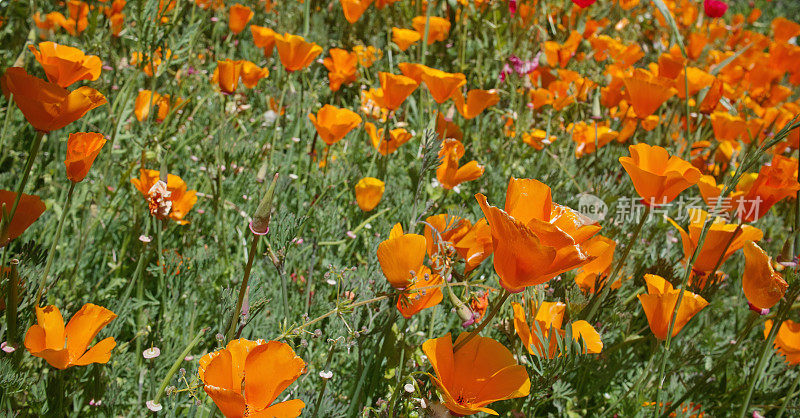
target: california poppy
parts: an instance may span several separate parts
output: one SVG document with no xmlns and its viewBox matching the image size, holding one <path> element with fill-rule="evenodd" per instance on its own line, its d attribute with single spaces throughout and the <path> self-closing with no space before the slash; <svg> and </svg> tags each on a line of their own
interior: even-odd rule
<svg viewBox="0 0 800 418">
<path fill-rule="evenodd" d="M 460 141 L 463 139 L 463 133 L 456 123 L 450 119 L 446 118 L 441 112 L 437 112 L 435 129 L 440 138 L 445 139 L 451 138 Z"/>
<path fill-rule="evenodd" d="M 330 90 L 335 92 L 339 90 L 342 84 L 349 84 L 356 81 L 357 67 L 356 69 L 357 59 L 356 54 L 340 48 L 333 48 L 328 51 L 330 56 L 323 59 L 323 64 L 328 71 L 329 83 Z"/>
<path fill-rule="evenodd" d="M 774 306 L 784 295 L 788 287 L 787 283 L 779 273 L 775 272 L 768 254 L 756 244 L 752 241 L 747 241 L 744 247 L 745 261 L 745 267 L 742 279 L 742 285 L 744 293 L 749 302 L 754 306 L 761 309 L 768 309 Z"/>
<path fill-rule="evenodd" d="M 39 36 L 42 39 L 47 39 L 55 29 L 62 27 L 66 20 L 66 18 L 61 12 L 51 12 L 42 17 L 40 12 L 36 12 L 33 17 L 35 25 L 40 29 Z"/>
<path fill-rule="evenodd" d="M 529 132 L 522 133 L 522 141 L 537 150 L 543 150 L 545 145 L 549 145 L 557 140 L 557 137 L 552 135 L 548 137 L 546 131 L 539 129 L 534 129 Z"/>
<path fill-rule="evenodd" d="M 434 273 L 426 266 L 422 266 L 416 273 L 416 277 L 414 281 L 399 297 L 396 305 L 398 310 L 404 318 L 409 318 L 425 309 L 438 305 L 443 299 L 443 294 L 441 288 L 436 286 L 443 284 L 443 280 L 440 275 Z"/>
<path fill-rule="evenodd" d="M 472 119 L 476 117 L 487 108 L 496 104 L 500 101 L 496 89 L 488 90 L 474 89 L 468 91 L 466 101 L 460 91 L 455 91 L 452 95 L 456 108 L 464 119 Z"/>
<path fill-rule="evenodd" d="M 367 122 L 365 124 L 365 128 L 370 138 L 372 146 L 379 151 L 380 154 L 385 156 L 394 152 L 402 145 L 412 139 L 413 135 L 404 128 L 398 128 L 390 130 L 388 137 L 384 132 L 384 128 L 379 129 L 378 130 L 374 124 Z"/>
<path fill-rule="evenodd" d="M 800 24 L 797 23 L 784 17 L 777 17 L 772 21 L 771 25 L 775 41 L 780 42 L 788 42 L 792 38 L 800 35 Z"/>
<path fill-rule="evenodd" d="M 600 148 L 617 139 L 620 135 L 620 133 L 611 129 L 608 124 L 603 122 L 590 124 L 581 121 L 575 124 L 571 123 L 566 128 L 567 132 L 571 132 L 571 139 L 576 143 L 575 152 L 575 157 L 578 158 L 595 152 Z"/>
<path fill-rule="evenodd" d="M 776 335 L 774 343 L 774 347 L 785 357 L 785 361 L 791 365 L 800 364 L 800 323 L 789 320 L 784 320 Z M 770 333 L 773 325 L 773 320 L 769 319 L 765 321 L 764 338 L 766 339 Z"/>
<path fill-rule="evenodd" d="M 59 129 L 79 119 L 90 110 L 106 103 L 106 98 L 98 91 L 90 87 L 82 86 L 70 92 L 54 83 L 50 83 L 28 74 L 23 68 L 13 67 L 7 69 L 0 81 L 0 86 L 6 98 L 12 93 L 14 101 L 30 124 L 38 131 L 47 132 Z"/>
<path fill-rule="evenodd" d="M 711 86 L 716 79 L 713 75 L 698 68 L 694 67 L 689 67 L 684 70 L 683 68 L 674 82 L 674 85 L 677 92 L 677 96 L 683 100 L 686 96 L 686 85 L 688 81 L 688 91 L 690 96 L 694 96 L 703 89 Z"/>
<path fill-rule="evenodd" d="M 38 45 L 38 49 L 33 45 L 27 46 L 34 55 L 36 59 L 42 66 L 49 81 L 65 88 L 77 81 L 82 80 L 97 80 L 101 72 L 102 62 L 97 56 L 91 55 L 86 55 L 79 49 L 64 45 L 60 45 L 52 42 L 43 42 Z"/>
<path fill-rule="evenodd" d="M 415 63 L 403 62 L 398 64 L 398 67 L 403 75 L 412 79 L 418 84 L 422 84 L 422 75 L 424 71 L 425 71 L 431 68 L 423 64 Z"/>
<path fill-rule="evenodd" d="M 251 416 L 276 417 L 299 417 L 305 404 L 301 399 L 293 399 L 275 403 L 279 395 L 299 377 L 305 369 L 306 364 L 287 343 L 261 340 L 251 341 L 243 338 L 230 341 L 225 348 L 205 355 L 200 359 L 198 373 L 206 391 L 225 417 L 229 418 Z"/>
<path fill-rule="evenodd" d="M 392 40 L 398 47 L 401 51 L 405 51 L 412 45 L 421 40 L 422 36 L 420 33 L 415 30 L 405 29 L 394 27 L 392 29 Z"/>
<path fill-rule="evenodd" d="M 529 314 L 521 304 L 514 302 L 512 306 L 514 313 L 514 327 L 524 346 L 530 354 L 548 358 L 554 358 L 558 349 L 556 332 L 563 338 L 567 332 L 561 327 L 566 306 L 563 302 L 542 302 L 539 306 L 531 302 Z M 602 352 L 603 344 L 599 334 L 587 321 L 580 320 L 570 324 L 573 340 L 582 342 L 584 347 L 583 354 L 595 354 Z M 540 340 L 539 334 L 548 341 L 548 347 L 544 348 L 544 341 Z M 528 318 L 532 320 L 529 326 Z"/>
<path fill-rule="evenodd" d="M 648 293 L 637 296 L 643 306 L 651 330 L 658 339 L 665 340 L 667 336 L 670 322 L 674 313 L 680 291 L 679 289 L 674 289 L 672 285 L 660 276 L 649 274 L 644 277 L 647 285 Z M 672 337 L 675 337 L 691 318 L 708 305 L 707 300 L 685 289 L 673 328 Z"/>
<path fill-rule="evenodd" d="M 497 415 L 495 411 L 486 406 L 493 402 L 527 396 L 530 392 L 530 381 L 525 367 L 518 364 L 511 352 L 500 343 L 490 338 L 477 335 L 468 341 L 455 353 L 451 334 L 439 338 L 427 340 L 421 347 L 429 360 L 436 376 L 430 376 L 444 398 L 444 406 L 456 415 L 469 415 L 481 412 Z M 465 339 L 469 333 L 463 332 L 457 337 L 456 344 Z"/>
<path fill-rule="evenodd" d="M 463 73 L 449 73 L 436 69 L 425 67 L 421 75 L 421 79 L 425 84 L 430 92 L 435 102 L 440 104 L 443 103 L 456 93 L 461 94 L 457 90 L 466 83 L 465 76 Z"/>
<path fill-rule="evenodd" d="M 481 177 L 485 170 L 484 166 L 480 165 L 477 161 L 473 160 L 463 165 L 459 166 L 459 161 L 465 154 L 465 148 L 461 142 L 452 138 L 447 138 L 442 142 L 442 146 L 439 152 L 441 163 L 436 171 L 437 179 L 444 189 L 452 189 L 462 183 L 474 180 Z"/>
<path fill-rule="evenodd" d="M 366 177 L 359 180 L 355 187 L 355 192 L 356 200 L 360 209 L 365 212 L 368 212 L 374 209 L 380 201 L 383 195 L 385 188 L 385 183 L 377 178 L 371 177 Z"/>
<path fill-rule="evenodd" d="M 629 146 L 631 157 L 620 157 L 619 160 L 631 178 L 635 188 L 645 204 L 650 206 L 669 203 L 676 198 L 679 193 L 697 182 L 701 176 L 700 171 L 684 160 L 676 156 L 670 156 L 666 149 L 658 146 L 653 146 L 643 143 Z"/>
<path fill-rule="evenodd" d="M 713 219 L 702 248 L 696 258 L 693 270 L 697 273 L 707 274 L 712 273 L 717 263 L 721 265 L 733 254 L 744 246 L 746 242 L 759 240 L 764 236 L 760 229 L 747 225 L 739 227 L 735 224 L 728 224 L 720 217 Z M 691 221 L 687 232 L 671 219 L 667 218 L 678 230 L 681 236 L 684 255 L 684 260 L 688 261 L 695 253 L 708 213 L 698 209 L 690 209 Z"/>
<path fill-rule="evenodd" d="M 71 133 L 67 143 L 67 152 L 65 162 L 67 177 L 72 181 L 77 183 L 84 179 L 106 141 L 105 137 L 101 133 L 87 132 Z"/>
<path fill-rule="evenodd" d="M 243 60 L 241 63 L 241 69 L 240 76 L 243 84 L 248 88 L 254 88 L 260 80 L 269 76 L 269 70 L 266 68 L 262 68 L 253 63 L 249 61 Z"/>
<path fill-rule="evenodd" d="M 168 174 L 166 184 L 160 180 L 160 172 L 155 170 L 140 169 L 140 177 L 131 179 L 131 182 L 136 188 L 147 200 L 151 214 L 161 219 L 168 217 L 181 225 L 190 223 L 184 218 L 197 201 L 196 190 L 187 190 L 187 186 L 183 179 L 173 174 Z"/>
<path fill-rule="evenodd" d="M 447 39 L 451 25 L 449 20 L 435 16 L 417 16 L 412 19 L 412 27 L 423 36 L 421 37 L 424 38 L 426 27 L 426 21 L 427 23 L 428 35 L 427 42 L 429 45 L 437 41 L 443 41 Z"/>
<path fill-rule="evenodd" d="M 424 236 L 416 234 L 404 234 L 402 227 L 399 223 L 392 228 L 389 238 L 380 243 L 377 251 L 378 261 L 385 276 L 392 286 L 399 289 L 407 288 L 422 267 L 426 249 L 426 241 Z"/>
<path fill-rule="evenodd" d="M 464 272 L 465 274 L 473 270 L 492 254 L 493 250 L 493 246 L 491 230 L 485 218 L 482 218 L 473 225 L 454 245 L 456 251 L 465 262 Z"/>
<path fill-rule="evenodd" d="M 426 247 L 428 255 L 432 257 L 438 254 L 441 247 L 450 248 L 464 236 L 472 226 L 470 221 L 461 217 L 447 214 L 440 214 L 429 216 L 425 221 L 424 235 L 426 240 Z"/>
<path fill-rule="evenodd" d="M 639 118 L 644 118 L 653 114 L 664 102 L 675 94 L 671 86 L 671 80 L 665 80 L 654 76 L 646 70 L 640 69 L 636 69 L 631 76 L 623 78 L 623 81 L 632 106 L 636 114 Z"/>
<path fill-rule="evenodd" d="M 559 66 L 563 68 L 567 66 L 572 57 L 576 54 L 579 45 L 582 40 L 582 35 L 576 31 L 572 31 L 567 39 L 563 44 L 553 41 L 547 41 L 543 43 L 543 48 L 548 65 L 552 67 Z"/>
<path fill-rule="evenodd" d="M 375 61 L 379 60 L 382 56 L 382 51 L 374 46 L 371 45 L 367 46 L 361 44 L 353 46 L 353 51 L 357 56 L 359 65 L 365 68 L 369 68 L 373 65 Z"/>
<path fill-rule="evenodd" d="M 111 311 L 98 305 L 87 303 L 77 312 L 73 316 L 65 327 L 62 315 L 58 308 L 52 305 L 43 307 L 36 307 L 37 324 L 31 325 L 26 334 L 24 344 L 27 350 L 34 356 L 43 358 L 52 366 L 62 370 L 74 366 L 81 366 L 96 363 L 106 363 L 110 360 L 111 351 L 116 345 L 116 341 L 111 337 L 103 339 L 87 350 L 89 344 L 99 332 L 103 328 L 118 316 Z"/>
<path fill-rule="evenodd" d="M 229 19 L 228 23 L 229 29 L 233 34 L 237 35 L 244 30 L 248 22 L 252 19 L 254 12 L 248 7 L 238 3 L 236 3 L 229 8 Z"/>
<path fill-rule="evenodd" d="M 485 195 L 476 194 L 476 198 L 491 228 L 494 253 L 494 267 L 502 286 L 510 292 L 521 292 L 525 287 L 537 285 L 546 282 L 560 274 L 578 267 L 594 259 L 582 249 L 581 245 L 599 231 L 600 227 L 594 222 L 567 207 L 552 203 L 551 192 L 548 186 L 538 181 L 530 179 L 516 179 L 511 177 L 506 196 L 505 211 L 488 204 Z"/>
<path fill-rule="evenodd" d="M 616 241 L 601 235 L 596 235 L 585 242 L 582 246 L 588 255 L 596 258 L 588 263 L 580 267 L 575 277 L 575 281 L 583 292 L 593 293 L 607 285 L 604 279 L 607 279 L 610 272 L 614 254 L 617 245 Z M 611 284 L 611 289 L 618 289 L 621 285 L 621 280 L 617 279 L 614 283 Z M 600 287 L 595 286 L 600 282 Z"/>
<path fill-rule="evenodd" d="M 378 101 L 378 105 L 382 108 L 390 110 L 397 110 L 405 100 L 417 87 L 418 83 L 408 77 L 401 75 L 397 75 L 385 72 L 379 72 L 379 77 L 381 85 L 381 89 L 382 95 Z"/>
<path fill-rule="evenodd" d="M 308 42 L 301 36 L 286 33 L 283 35 L 275 35 L 275 42 L 279 55 L 282 64 L 287 72 L 292 72 L 306 68 L 313 62 L 316 57 L 322 53 L 322 47 L 312 42 Z"/>
<path fill-rule="evenodd" d="M 23 194 L 20 199 L 14 216 L 5 231 L 0 230 L 0 247 L 3 247 L 11 241 L 19 236 L 39 218 L 46 208 L 45 204 L 38 196 Z M 6 215 L 10 215 L 17 194 L 11 191 L 5 190 L 0 190 L 0 211 L 5 211 Z"/>
<path fill-rule="evenodd" d="M 216 81 L 222 91 L 227 94 L 232 94 L 237 89 L 242 67 L 242 61 L 226 59 L 217 61 L 217 66 L 212 79 Z"/>
<path fill-rule="evenodd" d="M 320 137 L 328 146 L 332 145 L 339 141 L 362 122 L 362 118 L 356 113 L 348 109 L 340 108 L 326 104 L 318 111 L 316 115 L 310 113 L 308 116 Z"/>
<path fill-rule="evenodd" d="M 158 106 L 158 110 L 155 119 L 159 122 L 163 121 L 167 116 L 171 109 L 171 105 L 169 96 L 156 93 L 149 90 L 140 90 L 134 103 L 134 113 L 136 117 L 140 122 L 148 118 L 150 112 L 153 107 Z M 184 102 L 180 99 L 178 99 L 175 104 L 176 109 Z"/>
<path fill-rule="evenodd" d="M 69 18 L 59 23 L 71 36 L 79 36 L 88 26 L 88 20 L 89 6 L 86 2 L 74 0 L 69 0 L 67 3 Z"/>
<path fill-rule="evenodd" d="M 737 217 L 747 222 L 754 222 L 767 213 L 775 203 L 785 198 L 795 196 L 800 187 L 797 178 L 798 163 L 796 159 L 776 154 L 770 163 L 762 166 L 755 180 L 745 194 L 735 204 L 734 210 Z"/>
<path fill-rule="evenodd" d="M 374 0 L 340 0 L 344 15 L 346 20 L 351 24 L 352 24 L 359 20 L 360 18 L 372 2 Z"/>
<path fill-rule="evenodd" d="M 254 43 L 257 47 L 262 48 L 266 58 L 269 58 L 273 53 L 276 41 L 276 32 L 272 29 L 255 25 L 251 25 L 250 28 Z"/>
</svg>

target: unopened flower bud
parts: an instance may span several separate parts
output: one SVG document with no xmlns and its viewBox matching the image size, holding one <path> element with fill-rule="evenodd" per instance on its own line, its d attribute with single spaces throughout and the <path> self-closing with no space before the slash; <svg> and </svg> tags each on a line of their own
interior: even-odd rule
<svg viewBox="0 0 800 418">
<path fill-rule="evenodd" d="M 254 234 L 261 235 L 265 235 L 269 230 L 269 225 L 271 214 L 273 197 L 278 177 L 278 173 L 276 173 L 257 209 L 250 224 L 250 229 Z"/>
</svg>

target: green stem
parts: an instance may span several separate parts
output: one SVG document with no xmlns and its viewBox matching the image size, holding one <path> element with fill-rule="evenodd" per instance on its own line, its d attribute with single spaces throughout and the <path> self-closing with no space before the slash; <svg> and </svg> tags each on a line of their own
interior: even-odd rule
<svg viewBox="0 0 800 418">
<path fill-rule="evenodd" d="M 15 214 L 22 195 L 26 187 L 33 163 L 40 149 L 42 139 L 45 133 L 41 131 L 36 131 L 36 135 L 31 145 L 22 178 L 18 186 L 14 202 L 11 209 L 8 213 L 8 223 L 4 222 L 0 227 L 0 236 L 5 236 L 10 226 L 10 221 L 13 220 Z M 4 259 L 2 264 L 2 265 L 6 264 Z"/>
<path fill-rule="evenodd" d="M 319 410 L 323 397 L 325 393 L 327 384 L 329 379 L 323 377 L 322 385 L 319 391 L 319 393 L 314 406 L 314 411 L 311 418 L 315 418 L 318 416 Z M 322 371 L 329 370 L 332 359 L 335 349 L 335 341 L 330 347 L 325 366 Z"/>
<path fill-rule="evenodd" d="M 617 262 L 612 272 L 608 277 L 605 284 L 597 297 L 590 304 L 588 314 L 584 316 L 587 321 L 591 322 L 599 307 L 609 292 L 613 284 L 621 270 L 642 229 L 644 224 L 648 218 L 652 207 L 646 205 L 643 214 L 621 256 Z"/>
<path fill-rule="evenodd" d="M 47 261 L 43 272 L 40 281 L 36 296 L 36 301 L 35 305 L 37 308 L 40 304 L 44 288 L 45 288 L 49 272 L 53 263 L 66 217 L 70 207 L 76 182 L 71 182 L 70 187 L 67 194 L 64 205 L 62 209 L 62 213 L 58 223 L 57 230 L 49 251 Z"/>
<path fill-rule="evenodd" d="M 184 360 L 197 343 L 198 343 L 208 328 L 203 328 L 198 332 L 194 338 L 184 350 L 176 359 L 166 375 L 162 381 L 153 403 L 158 404 L 168 384 L 172 377 L 177 371 Z"/>
<path fill-rule="evenodd" d="M 255 255 L 257 251 L 260 235 L 253 234 L 247 262 L 245 266 L 243 278 L 239 292 L 236 306 L 232 314 L 230 324 L 226 334 L 226 341 L 231 341 L 237 328 L 245 294 L 246 292 Z"/>
<path fill-rule="evenodd" d="M 6 297 L 7 340 L 10 345 L 15 346 L 18 332 L 17 327 L 17 307 L 19 299 L 18 290 L 19 292 L 19 277 L 17 267 L 19 260 L 11 260 L 8 274 L 4 266 L 0 272 L 0 277 L 5 276 L 8 278 L 7 284 Z"/>
<path fill-rule="evenodd" d="M 799 370 L 791 388 L 788 392 L 781 407 L 778 412 L 775 418 L 781 418 L 783 415 L 791 399 L 794 397 L 795 391 L 800 383 L 800 372 Z"/>
<path fill-rule="evenodd" d="M 479 334 L 480 331 L 488 325 L 500 310 L 503 305 L 510 295 L 510 292 L 504 289 L 497 299 L 491 310 L 484 319 L 480 322 L 479 326 L 454 346 L 453 351 L 454 353 L 464 346 L 469 341 Z"/>
</svg>

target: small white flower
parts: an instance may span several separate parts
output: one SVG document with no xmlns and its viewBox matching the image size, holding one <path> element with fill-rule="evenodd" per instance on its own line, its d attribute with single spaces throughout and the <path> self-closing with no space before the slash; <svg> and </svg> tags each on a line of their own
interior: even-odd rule
<svg viewBox="0 0 800 418">
<path fill-rule="evenodd" d="M 404 390 L 409 393 L 413 393 L 415 390 L 415 388 L 413 384 L 412 383 L 408 383 L 404 385 Z"/>
<path fill-rule="evenodd" d="M 158 357 L 160 354 L 160 349 L 156 347 L 152 347 L 143 351 L 143 357 L 146 359 L 150 359 Z"/>
<path fill-rule="evenodd" d="M 1 344 L 0 342 L 0 350 L 1 350 L 6 353 L 12 353 L 17 349 L 6 342 L 2 342 Z"/>
<path fill-rule="evenodd" d="M 141 242 L 148 243 L 152 241 L 152 237 L 148 236 L 143 234 L 144 235 L 140 235 L 139 239 Z"/>
<path fill-rule="evenodd" d="M 158 412 L 162 409 L 162 405 L 157 403 L 152 400 L 146 401 L 146 405 L 148 409 L 154 412 Z"/>
<path fill-rule="evenodd" d="M 336 285 L 336 281 L 332 279 L 328 279 L 327 278 L 326 283 L 333 286 L 334 285 Z"/>
<path fill-rule="evenodd" d="M 320 377 L 324 379 L 329 379 L 333 377 L 333 372 L 331 371 L 320 371 L 319 374 Z"/>
<path fill-rule="evenodd" d="M 293 180 L 295 180 L 299 178 L 300 177 L 295 174 L 289 174 L 289 177 Z"/>
</svg>

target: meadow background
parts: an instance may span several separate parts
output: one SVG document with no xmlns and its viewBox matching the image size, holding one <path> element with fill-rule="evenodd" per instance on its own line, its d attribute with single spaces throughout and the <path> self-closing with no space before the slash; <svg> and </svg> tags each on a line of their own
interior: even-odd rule
<svg viewBox="0 0 800 418">
<path fill-rule="evenodd" d="M 430 339 L 465 330 L 450 298 L 407 319 L 395 308 L 398 292 L 386 281 L 375 253 L 397 222 L 408 232 L 422 234 L 428 216 L 450 213 L 476 222 L 484 216 L 473 195 L 481 193 L 499 207 L 511 177 L 536 179 L 551 187 L 554 202 L 577 209 L 582 194 L 595 195 L 609 206 L 601 234 L 617 241 L 617 256 L 630 244 L 620 287 L 608 293 L 591 322 L 604 341 L 601 354 L 570 353 L 552 359 L 528 354 L 514 331 L 512 306 L 507 302 L 481 333 L 502 343 L 526 366 L 531 382 L 530 395 L 491 404 L 501 416 L 653 416 L 663 343 L 652 335 L 637 295 L 645 292 L 644 274 L 658 274 L 678 286 L 684 273 L 680 234 L 662 215 L 649 219 L 635 243 L 627 243 L 639 218 L 617 218 L 618 203 L 638 196 L 618 158 L 629 155 L 628 145 L 639 142 L 663 146 L 681 156 L 687 142 L 680 120 L 686 102 L 674 96 L 658 110 L 664 119 L 653 130 L 638 129 L 628 143 L 612 142 L 577 159 L 570 124 L 602 120 L 618 131 L 624 117 L 599 104 L 600 90 L 609 80 L 588 39 L 582 38 L 566 68 L 595 83 L 587 95 L 557 110 L 552 105 L 530 110 L 530 80 L 513 72 L 500 79 L 511 55 L 527 61 L 539 55 L 539 68 L 559 67 L 542 53 L 544 41 L 566 42 L 572 29 L 584 33 L 587 20 L 609 19 L 596 32 L 642 48 L 643 56 L 633 66 L 646 68 L 676 39 L 671 27 L 658 22 L 655 4 L 644 0 L 625 11 L 617 1 L 600 0 L 582 11 L 569 0 L 520 1 L 513 16 L 506 1 L 398 1 L 378 10 L 373 3 L 354 24 L 346 20 L 339 1 L 240 1 L 255 12 L 249 24 L 302 36 L 322 47 L 321 61 L 331 48 L 363 49 L 354 82 L 331 92 L 326 67 L 315 61 L 302 71 L 286 72 L 276 51 L 268 58 L 247 29 L 234 35 L 228 26 L 231 0 L 218 9 L 180 0 L 171 9 L 155 0 L 127 1 L 123 22 L 116 36 L 101 8 L 112 4 L 89 0 L 88 25 L 77 35 L 56 27 L 46 38 L 101 58 L 104 68 L 98 80 L 78 82 L 99 90 L 109 101 L 68 126 L 45 135 L 24 193 L 40 196 L 48 209 L 25 233 L 5 246 L 6 260 L 19 260 L 18 335 L 10 337 L 7 320 L 0 327 L 0 341 L 17 342 L 15 351 L 0 353 L 0 408 L 10 416 L 209 416 L 215 408 L 197 374 L 200 356 L 223 347 L 253 238 L 248 226 L 274 175 L 278 173 L 268 234 L 257 241 L 240 337 L 284 341 L 306 362 L 306 371 L 279 397 L 305 401 L 303 416 L 445 416 L 420 345 Z M 720 267 L 726 278 L 716 285 L 694 290 L 710 303 L 677 335 L 666 358 L 662 402 L 681 401 L 676 416 L 734 416 L 746 396 L 765 342 L 763 321 L 773 316 L 752 317 L 740 285 L 745 260 L 740 250 Z M 389 125 L 405 127 L 414 137 L 386 157 L 373 148 L 363 122 L 327 150 L 308 117 L 327 104 L 349 109 L 381 128 L 385 126 L 362 109 L 362 90 L 380 86 L 378 72 L 398 73 L 401 61 L 466 75 L 466 89 L 496 89 L 499 101 L 469 121 L 455 112 L 452 100 L 439 106 L 422 85 L 410 95 Z M 28 353 L 20 343 L 35 318 L 36 295 L 50 253 L 55 250 L 43 300 L 58 307 L 67 319 L 89 301 L 118 315 L 98 336 L 118 341 L 108 363 L 58 370 Z M 69 12 L 64 1 L 0 1 L 0 68 L 19 66 L 44 79 L 44 73 L 27 46 L 43 41 L 33 13 Z M 749 402 L 748 414 L 800 416 L 799 371 L 770 346 L 764 370 Z M 198 196 L 183 225 L 151 216 L 147 201 L 131 182 L 143 167 L 179 175 Z M 8 99 L 1 99 L 0 186 L 16 191 L 36 132 Z M 465 153 L 459 164 L 475 160 L 486 169 L 480 177 L 447 191 L 437 179 L 437 109 L 461 129 Z M 69 133 L 98 131 L 108 141 L 65 207 L 70 185 L 63 171 Z M 513 302 L 536 297 L 566 303 L 567 317 L 578 319 L 594 298 L 575 283 L 574 270 L 510 298 Z M 731 25 L 735 15 L 761 9 L 761 16 L 727 31 L 746 30 L 771 36 L 771 21 L 780 16 L 797 22 L 798 1 L 731 1 L 723 20 Z M 784 199 L 754 225 L 764 232 L 760 247 L 776 259 L 794 232 L 797 198 Z M 459 299 L 481 313 L 501 290 L 490 257 L 452 289 Z M 447 39 L 424 46 L 421 40 L 403 52 L 392 40 L 392 27 L 412 28 L 412 18 L 426 15 L 423 9 L 452 23 Z M 249 60 L 270 72 L 253 89 L 240 85 L 234 94 L 223 94 L 211 78 L 221 59 Z M 177 111 L 139 121 L 135 114 L 137 96 L 143 88 L 185 100 Z M 364 176 L 383 179 L 386 188 L 375 210 L 362 211 L 353 190 Z M 695 7 L 698 18 L 680 31 L 705 33 L 711 19 L 703 16 L 702 1 L 665 2 L 674 8 Z M 716 141 L 707 116 L 691 128 L 689 142 Z M 744 44 L 726 45 L 723 38 L 708 45 L 692 65 L 707 68 L 711 49 L 738 51 Z M 555 138 L 539 150 L 524 142 L 521 135 L 536 128 Z M 154 74 L 144 72 L 146 57 L 169 49 Z M 160 350 L 158 357 L 145 358 L 142 353 L 153 346 Z M 153 413 L 145 403 L 157 399 L 163 409 Z M 695 186 L 683 192 L 688 198 L 701 196 Z M 793 92 L 787 102 L 798 99 L 796 86 L 783 81 Z M 674 219 L 682 216 L 673 205 L 666 214 Z M 531 12 L 523 22 L 520 9 L 524 3 Z M 387 297 L 352 308 L 351 303 Z M 52 246 L 61 223 L 59 245 Z"/>
</svg>

